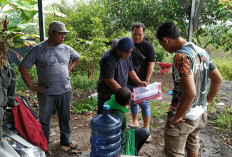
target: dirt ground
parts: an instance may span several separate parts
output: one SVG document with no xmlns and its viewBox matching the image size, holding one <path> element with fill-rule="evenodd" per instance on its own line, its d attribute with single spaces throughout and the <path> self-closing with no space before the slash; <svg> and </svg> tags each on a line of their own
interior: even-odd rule
<svg viewBox="0 0 232 157">
<path fill-rule="evenodd" d="M 47 152 L 47 156 L 56 157 L 74 157 L 81 156 L 82 152 L 91 150 L 90 143 L 91 129 L 89 125 L 91 120 L 95 113 L 76 114 L 72 114 L 71 122 L 72 132 L 71 136 L 72 140 L 78 144 L 78 150 L 59 150 L 59 131 L 57 114 L 56 113 L 52 116 L 51 123 L 51 143 L 49 146 L 49 151 Z M 208 125 L 201 131 L 200 136 L 200 144 L 201 146 L 199 156 L 202 157 L 231 157 L 232 151 L 232 134 L 227 135 L 223 134 L 217 130 L 213 128 L 210 124 L 206 124 Z M 165 122 L 165 119 L 159 120 L 152 118 L 151 123 L 154 127 L 151 128 L 151 132 L 153 139 L 151 143 L 145 143 L 139 155 L 145 157 L 161 157 L 165 156 L 163 152 L 164 145 L 163 134 L 163 130 Z M 172 80 L 170 75 L 155 73 L 152 78 L 152 80 L 157 82 L 161 82 L 163 86 L 167 87 L 165 91 L 162 91 L 163 97 L 163 101 L 170 101 L 171 96 L 166 93 L 172 89 Z M 232 101 L 232 82 L 228 81 L 224 81 L 220 91 L 223 94 L 222 102 L 226 105 L 231 107 Z M 143 126 L 142 121 L 140 121 L 140 126 Z M 208 116 L 212 118 L 212 115 Z M 228 93 L 224 95 L 223 93 Z"/>
</svg>

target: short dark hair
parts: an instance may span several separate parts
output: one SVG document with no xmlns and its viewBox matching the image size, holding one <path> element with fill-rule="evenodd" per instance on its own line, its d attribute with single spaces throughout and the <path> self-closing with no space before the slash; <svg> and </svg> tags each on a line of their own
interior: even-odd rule
<svg viewBox="0 0 232 157">
<path fill-rule="evenodd" d="M 178 29 L 174 23 L 172 22 L 165 22 L 161 24 L 160 24 L 156 32 L 156 35 L 157 39 L 162 40 L 163 37 L 168 37 L 172 39 L 177 39 L 175 38 L 181 37 L 181 36 Z"/>
<path fill-rule="evenodd" d="M 50 37 L 50 34 L 51 32 L 55 33 L 57 31 L 53 30 L 48 30 L 48 37 Z"/>
<path fill-rule="evenodd" d="M 127 87 L 123 87 L 118 89 L 117 89 L 115 93 L 115 101 L 121 105 L 124 106 L 126 106 L 129 102 L 131 96 L 131 92 Z"/>
<path fill-rule="evenodd" d="M 145 25 L 143 23 L 137 22 L 135 24 L 134 22 L 131 28 L 132 33 L 135 27 L 136 28 L 141 28 L 142 27 L 143 28 L 143 32 L 145 32 Z"/>
</svg>

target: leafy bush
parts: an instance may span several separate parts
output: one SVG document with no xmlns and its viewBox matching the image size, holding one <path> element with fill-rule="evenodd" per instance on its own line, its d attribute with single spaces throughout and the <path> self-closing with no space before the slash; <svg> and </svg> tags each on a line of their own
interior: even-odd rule
<svg viewBox="0 0 232 157">
<path fill-rule="evenodd" d="M 88 89 L 92 90 L 96 89 L 98 79 L 99 75 L 99 70 L 97 69 L 94 73 L 91 78 L 89 78 L 86 71 L 82 71 L 82 68 L 76 67 L 70 74 L 70 79 L 71 77 L 70 83 L 71 81 L 72 88 Z"/>
<path fill-rule="evenodd" d="M 97 105 L 97 98 L 93 97 L 91 98 L 85 99 L 84 101 L 79 103 L 75 101 L 73 101 L 73 104 L 71 108 L 73 109 L 75 113 L 82 113 L 86 112 L 93 111 L 96 109 Z"/>
<path fill-rule="evenodd" d="M 14 69 L 14 71 L 16 75 L 16 81 L 17 79 L 16 84 L 16 88 L 17 92 L 19 90 L 26 90 L 28 89 L 22 78 L 20 73 L 16 64 L 11 64 L 11 66 L 10 66 L 13 71 Z M 33 81 L 33 82 L 37 80 L 37 76 L 35 67 L 34 67 L 30 69 L 29 72 L 31 76 L 31 78 Z"/>
<path fill-rule="evenodd" d="M 231 73 L 232 69 L 231 60 L 232 58 L 228 58 L 226 59 L 212 59 L 214 63 L 217 67 L 221 74 L 224 80 L 228 80 L 232 81 L 232 71 Z"/>
<path fill-rule="evenodd" d="M 65 42 L 69 45 L 75 49 L 81 56 L 81 61 L 79 66 L 77 67 L 79 68 L 83 71 L 87 72 L 88 79 L 89 78 L 91 78 L 95 70 L 96 71 L 98 67 L 99 69 L 99 64 L 98 64 L 102 55 L 104 54 L 104 52 L 108 50 L 108 48 L 106 44 L 106 39 L 97 38 L 93 38 L 90 40 L 79 39 L 81 38 L 73 40 L 72 40 Z"/>
<path fill-rule="evenodd" d="M 164 50 L 161 45 L 157 44 L 155 48 L 156 62 L 161 62 L 172 63 L 173 58 L 175 53 L 171 54 Z"/>
</svg>

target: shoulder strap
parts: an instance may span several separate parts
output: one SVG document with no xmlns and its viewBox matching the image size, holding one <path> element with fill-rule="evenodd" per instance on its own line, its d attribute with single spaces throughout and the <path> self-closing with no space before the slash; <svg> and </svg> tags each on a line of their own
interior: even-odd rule
<svg viewBox="0 0 232 157">
<path fill-rule="evenodd" d="M 11 106 L 15 106 L 17 105 L 15 101 L 16 91 L 16 76 L 15 72 L 11 69 L 10 70 L 10 86 L 8 87 L 7 94 L 8 99 L 7 104 L 7 105 L 13 107 Z"/>
</svg>

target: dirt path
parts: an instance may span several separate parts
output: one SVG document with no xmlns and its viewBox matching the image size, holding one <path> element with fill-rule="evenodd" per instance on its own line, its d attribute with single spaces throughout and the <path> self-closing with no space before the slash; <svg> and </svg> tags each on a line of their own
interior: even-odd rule
<svg viewBox="0 0 232 157">
<path fill-rule="evenodd" d="M 57 114 L 53 114 L 51 122 L 51 138 L 52 142 L 49 146 L 49 151 L 46 156 L 57 157 L 72 157 L 80 156 L 83 151 L 90 151 L 90 141 L 89 141 L 91 134 L 91 129 L 89 125 L 91 120 L 94 115 L 89 113 L 79 115 L 81 114 L 72 114 L 71 126 L 72 128 L 72 134 L 71 136 L 73 141 L 77 142 L 79 148 L 74 151 L 69 150 L 65 151 L 59 151 L 59 130 L 58 123 Z M 204 157 L 231 157 L 232 151 L 232 147 L 224 142 L 223 135 L 216 130 L 209 124 L 201 131 L 200 137 L 201 141 L 200 140 L 201 147 L 199 156 Z M 163 150 L 164 146 L 163 133 L 163 128 L 166 120 L 159 120 L 152 118 L 151 123 L 154 127 L 151 128 L 151 131 L 153 139 L 151 143 L 145 144 L 139 154 L 140 156 L 147 157 L 163 157 L 164 155 Z M 165 93 L 172 89 L 172 81 L 171 77 L 164 74 L 161 75 L 156 73 L 152 79 L 157 82 L 162 82 L 162 86 L 166 86 L 163 92 L 162 90 L 163 96 L 163 101 L 170 101 L 171 96 Z M 223 85 L 222 85 L 220 93 L 227 93 L 222 100 L 226 105 L 232 105 L 232 93 L 231 89 L 232 85 L 232 82 L 224 81 Z M 142 121 L 140 121 L 141 125 L 142 127 Z"/>
</svg>

